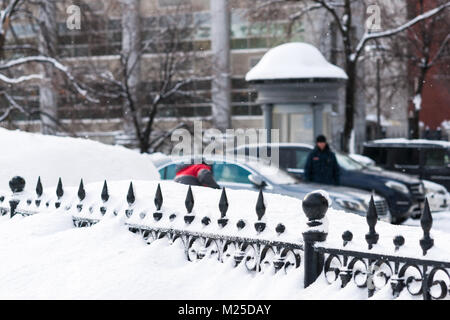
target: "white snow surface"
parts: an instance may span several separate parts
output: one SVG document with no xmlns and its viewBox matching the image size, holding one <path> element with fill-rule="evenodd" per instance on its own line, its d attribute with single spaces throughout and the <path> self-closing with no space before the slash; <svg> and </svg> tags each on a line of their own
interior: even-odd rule
<svg viewBox="0 0 450 320">
<path fill-rule="evenodd" d="M 375 165 L 375 161 L 368 157 L 358 154 L 349 154 L 350 157 L 354 160 L 366 166 L 373 166 Z"/>
<path fill-rule="evenodd" d="M 317 48 L 307 43 L 295 42 L 291 42 L 276 47 L 269 50 L 258 63 L 258 64 L 247 73 L 246 78 L 247 81 L 284 79 L 324 78 L 348 79 L 346 73 L 340 68 L 328 62 Z"/>
<path fill-rule="evenodd" d="M 441 127 L 445 130 L 450 130 L 450 120 L 445 120 L 441 123 Z"/>
<path fill-rule="evenodd" d="M 187 186 L 163 180 L 161 186 L 164 201 L 162 209 L 164 216 L 160 222 L 153 221 L 152 214 L 156 210 L 152 200 L 157 186 L 157 181 L 133 181 L 136 197 L 133 216 L 128 220 L 123 212 L 128 206 L 125 199 L 129 181 L 108 183 L 110 198 L 106 203 L 99 202 L 102 183 L 87 184 L 83 211 L 77 215 L 75 188 L 66 188 L 60 209 L 50 209 L 26 218 L 19 216 L 9 219 L 5 216 L 0 218 L 0 283 L 0 298 L 9 299 L 260 299 L 367 299 L 367 292 L 351 283 L 341 291 L 338 281 L 330 286 L 322 275 L 313 286 L 303 290 L 303 265 L 289 274 L 281 272 L 275 275 L 271 271 L 255 274 L 246 270 L 244 265 L 233 269 L 231 261 L 222 264 L 212 258 L 196 262 L 187 262 L 179 242 L 170 246 L 165 238 L 149 245 L 139 236 L 128 231 L 124 223 L 135 223 L 156 227 L 180 228 L 206 233 L 231 234 L 248 237 L 301 242 L 302 234 L 306 227 L 306 219 L 302 211 L 300 200 L 279 195 L 265 194 L 267 229 L 258 236 L 252 226 L 256 219 L 255 207 L 258 192 L 231 190 L 227 191 L 229 205 L 227 216 L 230 220 L 227 227 L 219 229 L 215 220 L 220 216 L 218 206 L 221 191 L 193 186 L 195 220 L 189 228 L 184 224 L 183 217 L 186 212 L 184 205 Z M 418 242 L 422 235 L 420 228 L 395 226 L 380 221 L 376 227 L 381 239 L 371 252 L 413 256 L 423 258 Z M 365 218 L 345 212 L 330 209 L 327 214 L 329 236 L 325 245 L 343 249 L 341 234 L 351 229 L 355 239 L 344 248 L 351 250 L 368 250 L 364 237 L 368 230 Z M 450 261 L 449 247 L 450 234 L 432 230 L 435 245 L 425 258 Z M 72 214 L 101 220 L 91 228 L 74 228 L 72 224 Z M 395 254 L 391 239 L 399 234 L 405 236 L 406 244 Z M 50 201 L 50 208 L 54 208 L 54 189 L 46 189 L 42 201 Z M 373 299 L 390 299 L 389 286 L 377 292 Z M 273 231 L 280 221 L 286 225 L 285 235 L 279 236 Z M 238 218 L 247 221 L 247 227 L 239 233 L 235 227 Z M 211 217 L 212 224 L 207 227 L 202 226 L 200 220 L 205 216 Z M 99 210 L 100 205 L 107 207 L 107 212 L 103 218 Z M 174 213 L 178 215 L 172 224 L 167 216 Z M 413 298 L 402 293 L 401 299 Z M 72 209 L 66 210 L 66 204 L 72 204 Z M 21 208 L 27 207 L 26 201 L 22 201 Z M 142 220 L 139 214 L 143 212 L 147 214 Z M 93 214 L 86 209 L 93 206 Z M 115 209 L 119 215 L 112 214 Z"/>
<path fill-rule="evenodd" d="M 371 142 L 377 143 L 381 143 L 400 144 L 413 144 L 411 143 L 418 144 L 436 144 L 440 145 L 444 147 L 450 148 L 450 142 L 448 141 L 436 140 L 416 139 L 411 139 L 411 140 L 404 138 L 389 138 L 385 139 L 375 140 Z"/>
<path fill-rule="evenodd" d="M 417 94 L 413 99 L 413 103 L 415 107 L 416 112 L 417 111 L 420 111 L 422 107 L 422 96 L 419 94 Z"/>
<path fill-rule="evenodd" d="M 253 274 L 248 272 L 243 265 L 237 268 L 231 267 L 231 262 L 222 264 L 212 259 L 205 259 L 195 263 L 189 262 L 184 258 L 183 249 L 175 244 L 170 246 L 163 240 L 159 240 L 148 246 L 140 237 L 129 232 L 123 224 L 121 219 L 108 219 L 90 228 L 73 229 L 70 217 L 56 212 L 24 218 L 17 216 L 11 220 L 1 217 L 0 222 L 0 257 L 3 261 L 0 265 L 0 299 L 194 299 L 198 300 L 212 299 L 364 299 L 367 295 L 366 291 L 351 284 L 344 290 L 340 290 L 337 283 L 330 286 L 322 276 L 311 288 L 303 290 L 303 268 L 289 274 L 279 273 L 275 275 L 268 273 Z"/>
<path fill-rule="evenodd" d="M 82 177 L 85 183 L 107 180 L 141 179 L 146 180 L 159 180 L 160 177 L 148 155 L 143 155 L 120 146 L 112 146 L 86 139 L 50 136 L 19 131 L 11 131 L 0 127 L 0 143 L 3 151 L 0 155 L 0 190 L 9 190 L 8 183 L 12 177 L 18 175 L 26 179 L 26 188 L 34 190 L 38 176 L 41 176 L 43 187 L 56 186 L 59 177 L 62 177 L 63 185 L 77 186 Z"/>
<path fill-rule="evenodd" d="M 245 190 L 227 190 L 227 195 L 229 206 L 227 214 L 229 222 L 225 229 L 218 226 L 217 221 L 220 217 L 218 206 L 221 194 L 220 190 L 201 187 L 192 187 L 195 202 L 192 214 L 197 216 L 191 225 L 186 225 L 183 218 L 186 213 L 185 202 L 188 186 L 169 181 L 160 181 L 163 198 L 163 218 L 157 222 L 153 219 L 153 214 L 156 210 L 153 200 L 158 183 L 157 181 L 133 181 L 136 200 L 132 207 L 134 214 L 126 221 L 130 224 L 216 234 L 226 236 L 237 236 L 283 242 L 302 243 L 302 232 L 306 230 L 306 218 L 302 209 L 301 200 L 281 195 L 268 193 L 264 194 L 266 209 L 264 220 L 267 224 L 266 230 L 257 235 L 253 225 L 257 220 L 255 208 L 258 196 L 257 192 Z M 66 214 L 75 216 L 100 220 L 105 217 L 114 216 L 114 212 L 120 217 L 125 215 L 125 210 L 129 208 L 126 197 L 130 181 L 121 181 L 117 182 L 108 182 L 109 200 L 104 204 L 100 199 L 103 182 L 86 185 L 86 197 L 83 203 L 83 210 L 79 213 L 76 206 L 79 202 L 77 195 L 77 188 L 65 188 L 65 194 L 60 200 L 62 204 L 60 210 Z M 380 242 L 372 251 L 376 253 L 414 257 L 419 259 L 423 258 L 418 241 L 423 235 L 421 229 L 414 227 L 396 226 L 380 221 L 375 228 L 380 235 Z M 342 234 L 349 229 L 354 235 L 354 241 L 346 246 L 346 249 L 367 250 L 367 244 L 364 237 L 368 231 L 368 227 L 365 217 L 330 208 L 326 214 L 329 221 L 329 232 L 328 239 L 323 245 L 329 247 L 342 248 Z M 447 245 L 450 241 L 450 234 L 432 230 L 432 236 L 436 238 L 435 245 L 425 257 L 431 259 L 450 261 L 450 250 Z M 55 189 L 46 189 L 42 199 L 42 203 L 49 202 L 52 209 L 56 198 Z M 396 254 L 392 243 L 393 237 L 402 234 L 406 240 L 405 244 Z M 25 200 L 19 204 L 19 209 L 33 211 L 34 204 L 28 205 Z M 280 222 L 286 226 L 286 231 L 280 235 L 276 233 L 275 229 Z M 236 224 L 241 218 L 246 222 L 247 227 L 240 231 L 236 228 Z M 210 218 L 212 222 L 207 227 L 200 222 L 205 216 Z M 105 206 L 108 210 L 103 218 L 100 211 L 100 206 Z M 171 222 L 169 218 L 170 214 L 176 214 L 177 218 Z M 92 214 L 88 209 L 92 207 Z M 26 194 L 23 199 L 28 199 Z"/>
</svg>

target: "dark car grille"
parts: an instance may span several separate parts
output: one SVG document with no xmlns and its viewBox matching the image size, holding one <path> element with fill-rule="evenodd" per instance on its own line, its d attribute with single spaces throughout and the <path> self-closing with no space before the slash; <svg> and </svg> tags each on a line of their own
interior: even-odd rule
<svg viewBox="0 0 450 320">
<path fill-rule="evenodd" d="M 383 216 L 387 215 L 388 209 L 388 205 L 386 201 L 384 200 L 378 200 L 376 201 L 375 202 L 375 206 L 377 213 L 378 216 Z"/>
<path fill-rule="evenodd" d="M 422 201 L 424 200 L 425 196 L 424 192 L 422 190 L 421 192 L 421 188 L 423 190 L 420 183 L 416 183 L 418 184 L 411 184 L 409 187 L 409 189 L 411 193 L 415 200 Z"/>
</svg>

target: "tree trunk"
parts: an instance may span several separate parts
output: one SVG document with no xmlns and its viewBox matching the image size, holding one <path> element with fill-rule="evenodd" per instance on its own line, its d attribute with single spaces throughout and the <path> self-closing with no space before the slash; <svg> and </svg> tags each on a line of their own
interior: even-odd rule
<svg viewBox="0 0 450 320">
<path fill-rule="evenodd" d="M 352 61 L 348 58 L 346 65 L 346 71 L 348 78 L 346 88 L 346 92 L 345 105 L 346 103 L 345 112 L 345 120 L 343 140 L 343 151 L 348 153 L 350 149 L 349 142 L 350 144 L 351 135 L 354 128 L 355 101 L 356 79 L 357 75 L 356 70 L 356 62 Z"/>
<path fill-rule="evenodd" d="M 58 120 L 58 104 L 57 81 L 57 74 L 51 65 L 44 64 L 39 67 L 41 71 L 45 76 L 45 80 L 41 81 L 39 87 L 39 98 L 41 117 L 41 132 L 44 134 L 56 134 L 56 127 L 55 125 Z M 40 3 L 39 10 L 39 22 L 40 24 L 38 40 L 38 46 L 41 53 L 48 56 L 53 57 L 57 57 L 57 35 L 56 12 L 56 5 L 54 1 L 47 0 Z"/>
<path fill-rule="evenodd" d="M 412 126 L 410 129 L 412 139 L 419 139 L 420 137 L 420 109 L 416 109 L 416 105 L 414 103 L 414 109 L 413 113 Z M 420 69 L 420 76 L 419 74 L 417 89 L 416 87 L 414 98 L 419 95 L 423 98 L 423 92 L 424 84 L 429 67 L 423 67 L 421 68 Z"/>
<path fill-rule="evenodd" d="M 123 7 L 122 26 L 122 53 L 127 63 L 124 67 L 126 70 L 126 84 L 128 88 L 130 96 L 128 100 L 124 102 L 124 122 L 123 126 L 125 135 L 132 141 L 138 142 L 141 120 L 139 106 L 140 101 L 139 92 L 139 87 L 141 80 L 140 74 L 141 70 L 140 62 L 141 56 L 141 45 L 140 22 L 139 10 L 140 0 L 122 0 Z"/>
<path fill-rule="evenodd" d="M 212 50 L 213 57 L 212 70 L 213 77 L 212 84 L 212 114 L 214 127 L 222 131 L 231 128 L 231 91 L 230 68 L 230 14 L 228 4 L 228 0 L 210 0 L 211 14 L 211 28 Z"/>
<path fill-rule="evenodd" d="M 377 94 L 376 99 L 377 119 L 376 138 L 377 139 L 381 139 L 382 137 L 381 111 L 381 86 L 380 65 L 380 60 L 381 59 L 377 58 L 376 65 L 376 96 Z"/>
</svg>

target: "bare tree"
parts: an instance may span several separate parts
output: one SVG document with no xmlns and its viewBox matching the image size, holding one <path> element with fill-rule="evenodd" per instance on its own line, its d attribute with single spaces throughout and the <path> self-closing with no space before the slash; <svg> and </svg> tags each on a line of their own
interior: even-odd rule
<svg viewBox="0 0 450 320">
<path fill-rule="evenodd" d="M 449 29 L 449 14 L 444 14 L 435 16 L 426 21 L 422 21 L 418 24 L 409 30 L 407 34 L 404 38 L 410 49 L 404 57 L 412 69 L 412 73 L 415 77 L 415 82 L 414 95 L 412 99 L 414 107 L 410 131 L 411 138 L 420 139 L 420 129 L 419 122 L 422 103 L 423 92 L 427 81 L 427 77 L 432 69 L 449 74 L 448 69 L 442 64 L 450 58 L 449 43 L 450 36 Z M 418 14 L 423 14 L 426 9 L 426 1 L 419 0 L 416 6 L 409 9 Z M 442 3 L 444 1 L 434 1 Z"/>
<path fill-rule="evenodd" d="M 348 152 L 350 148 L 350 142 L 352 133 L 354 126 L 354 121 L 356 101 L 356 91 L 358 75 L 359 60 L 365 48 L 368 43 L 377 39 L 392 37 L 413 27 L 421 22 L 440 14 L 450 7 L 450 2 L 448 1 L 431 9 L 411 18 L 407 22 L 384 31 L 372 32 L 370 25 L 360 39 L 355 36 L 353 25 L 357 5 L 364 5 L 363 0 L 344 0 L 340 1 L 328 0 L 312 0 L 308 1 L 302 0 L 261 0 L 258 9 L 261 10 L 270 10 L 271 6 L 277 6 L 284 5 L 288 3 L 303 3 L 302 8 L 290 15 L 291 22 L 302 18 L 306 13 L 316 10 L 326 10 L 331 16 L 339 32 L 345 59 L 344 67 L 348 77 L 346 88 L 345 122 L 344 129 L 344 151 Z"/>
<path fill-rule="evenodd" d="M 124 102 L 124 116 L 128 124 L 132 126 L 134 131 L 129 143 L 131 147 L 135 138 L 139 149 L 142 153 L 153 152 L 159 148 L 170 135 L 172 131 L 185 125 L 182 121 L 173 128 L 157 133 L 155 129 L 155 121 L 163 105 L 172 103 L 176 99 L 209 99 L 209 97 L 198 97 L 190 87 L 195 81 L 209 79 L 209 77 L 201 77 L 202 69 L 209 68 L 208 64 L 197 65 L 199 56 L 192 44 L 191 39 L 196 29 L 192 21 L 185 20 L 177 9 L 174 15 L 166 15 L 163 25 L 153 31 L 150 39 L 142 41 L 138 47 L 135 42 L 128 37 L 139 37 L 134 31 L 134 27 L 131 27 L 125 39 L 121 39 L 125 45 L 120 55 L 120 64 L 118 69 L 113 71 L 95 68 L 94 82 L 103 82 L 103 93 L 112 97 L 121 97 Z M 146 58 L 145 69 L 146 79 L 149 86 L 145 87 L 139 74 L 144 70 L 135 71 L 141 68 L 143 56 Z M 126 23 L 135 24 L 131 20 L 135 20 L 135 17 L 125 19 Z M 145 92 L 145 94 L 137 95 L 138 91 Z M 129 27 L 123 26 L 124 30 Z"/>
<path fill-rule="evenodd" d="M 139 86 L 141 82 L 141 58 L 142 54 L 141 49 L 141 42 L 140 21 L 139 10 L 140 0 L 121 0 L 122 6 L 122 48 L 121 61 L 123 65 L 123 74 L 125 90 L 128 94 L 126 96 L 124 110 L 124 131 L 127 136 L 139 139 L 141 133 L 138 129 L 142 126 L 141 122 L 140 109 L 137 104 L 139 103 Z"/>
<path fill-rule="evenodd" d="M 2 102 L 6 107 L 4 113 L 0 118 L 3 121 L 9 118 L 14 111 L 25 115 L 30 118 L 41 117 L 44 133 L 54 133 L 56 129 L 71 132 L 59 122 L 56 108 L 57 104 L 55 88 L 55 83 L 62 79 L 67 83 L 67 87 L 80 97 L 94 103 L 100 101 L 90 93 L 94 91 L 87 87 L 72 70 L 69 66 L 62 62 L 57 56 L 56 24 L 55 19 L 56 12 L 55 1 L 47 0 L 36 1 L 26 0 L 3 0 L 2 5 L 3 9 L 0 15 L 0 94 L 3 98 Z M 24 106 L 12 92 L 17 92 L 26 89 L 30 84 L 40 86 L 40 108 L 37 110 Z M 37 42 L 24 43 L 15 33 L 15 24 L 26 22 L 33 28 Z M 9 32 L 11 36 L 7 37 Z"/>
<path fill-rule="evenodd" d="M 56 85 L 57 87 L 57 71 L 50 65 L 44 64 L 39 67 L 44 77 L 39 84 L 39 104 L 41 112 L 41 132 L 45 134 L 55 134 L 56 131 L 54 125 L 56 119 L 58 119 L 58 95 Z M 39 22 L 38 49 L 42 55 L 52 57 L 57 57 L 57 35 L 56 12 L 56 5 L 55 1 L 47 1 L 49 0 L 36 2 L 39 8 L 38 16 Z"/>
<path fill-rule="evenodd" d="M 224 132 L 227 129 L 231 127 L 231 98 L 230 53 L 230 10 L 228 0 L 210 0 L 211 16 L 211 35 L 213 67 L 212 68 L 213 73 L 212 88 L 212 101 L 213 105 L 212 110 L 214 126 Z"/>
</svg>

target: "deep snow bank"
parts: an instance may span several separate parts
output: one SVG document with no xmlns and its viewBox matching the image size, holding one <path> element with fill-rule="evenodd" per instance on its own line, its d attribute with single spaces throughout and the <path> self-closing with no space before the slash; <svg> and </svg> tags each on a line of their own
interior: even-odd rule
<svg viewBox="0 0 450 320">
<path fill-rule="evenodd" d="M 148 246 L 140 237 L 129 232 L 123 224 L 123 218 L 109 218 L 90 228 L 76 229 L 72 227 L 70 216 L 55 211 L 25 218 L 17 216 L 10 220 L 4 217 L 0 218 L 0 258 L 2 262 L 0 266 L 0 299 L 254 299 L 365 299 L 368 292 L 351 283 L 342 291 L 337 282 L 329 286 L 323 277 L 319 278 L 316 283 L 307 289 L 303 290 L 303 272 L 302 267 L 286 275 L 281 272 L 274 275 L 270 272 L 256 274 L 248 272 L 243 265 L 237 268 L 209 259 L 189 263 L 184 257 L 183 249 L 175 245 L 169 246 L 165 240 L 159 240 Z M 374 298 L 390 298 L 388 292 L 380 291 Z"/>
<path fill-rule="evenodd" d="M 220 215 L 218 206 L 221 194 L 220 190 L 198 187 L 192 188 L 195 201 L 193 213 L 196 217 L 192 224 L 186 225 L 183 218 L 186 213 L 185 202 L 188 186 L 168 181 L 133 181 L 136 200 L 133 206 L 133 215 L 125 221 L 131 224 L 160 228 L 179 229 L 230 236 L 237 236 L 284 242 L 302 243 L 302 234 L 306 227 L 306 220 L 300 200 L 282 195 L 264 193 L 266 211 L 263 219 L 267 225 L 266 229 L 258 235 L 254 227 L 257 217 L 255 209 L 258 196 L 257 192 L 245 190 L 227 190 L 229 206 L 227 214 L 229 222 L 225 228 L 219 228 L 217 221 Z M 130 181 L 108 182 L 109 200 L 104 204 L 101 199 L 102 182 L 85 185 L 86 197 L 83 201 L 83 210 L 79 213 L 76 206 L 79 202 L 76 188 L 65 188 L 60 210 L 61 214 L 93 219 L 101 219 L 114 216 L 123 217 L 129 207 L 126 198 Z M 379 243 L 370 251 L 374 253 L 405 256 L 422 259 L 423 257 L 419 242 L 423 235 L 421 228 L 406 226 L 394 226 L 379 220 L 376 229 L 380 236 Z M 324 247 L 343 248 L 342 234 L 348 230 L 354 234 L 353 241 L 344 248 L 350 250 L 367 251 L 365 236 L 369 229 L 365 217 L 337 210 L 329 209 L 327 213 L 328 225 L 328 237 Z M 450 234 L 432 229 L 432 236 L 435 240 L 435 245 L 427 254 L 426 259 L 450 261 Z M 157 222 L 153 218 L 153 214 L 156 210 L 153 200 L 158 183 L 160 183 L 164 200 L 162 208 L 163 218 Z M 45 190 L 41 203 L 50 202 L 49 208 L 55 208 L 54 203 L 56 199 L 55 188 Z M 395 253 L 393 240 L 397 235 L 402 235 L 407 242 Z M 34 204 L 28 205 L 26 201 L 22 201 L 18 208 L 32 211 Z M 246 222 L 247 227 L 242 230 L 237 229 L 236 224 L 241 218 Z M 287 228 L 283 234 L 278 234 L 275 229 L 280 222 Z M 205 227 L 200 221 L 205 217 L 211 218 L 212 223 Z M 105 217 L 101 212 L 101 206 L 106 208 Z M 174 213 L 177 218 L 173 220 L 168 219 Z M 68 205 L 70 210 L 64 210 Z"/>
<path fill-rule="evenodd" d="M 27 182 L 27 188 L 35 189 L 37 177 L 41 176 L 44 187 L 57 185 L 58 177 L 62 176 L 64 185 L 77 185 L 82 177 L 85 182 L 101 181 L 106 178 L 110 180 L 135 179 L 148 180 L 159 179 L 159 175 L 149 157 L 119 146 L 112 146 L 89 140 L 76 138 L 49 136 L 18 131 L 11 131 L 0 127 L 0 144 L 3 150 L 0 154 L 0 189 L 9 190 L 8 182 L 13 176 L 18 175 L 24 177 Z"/>
</svg>

